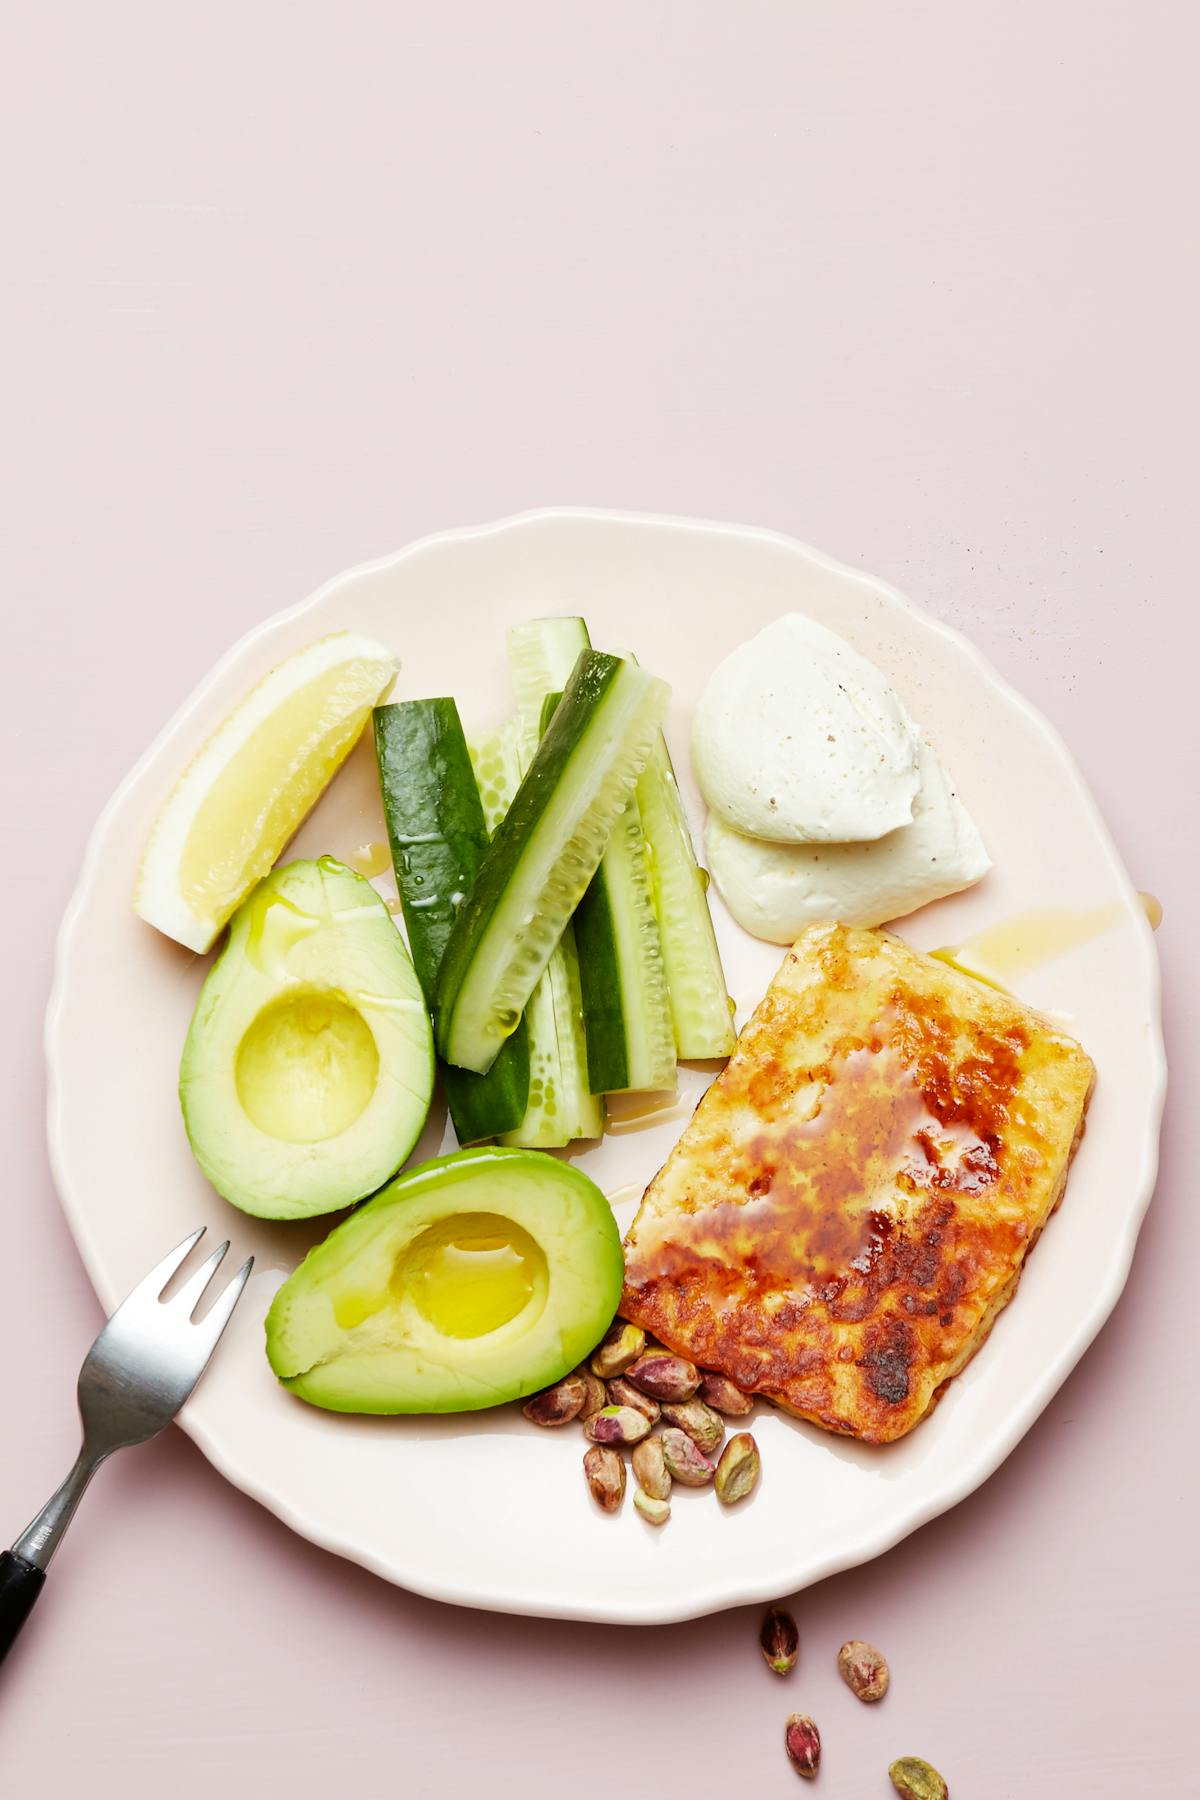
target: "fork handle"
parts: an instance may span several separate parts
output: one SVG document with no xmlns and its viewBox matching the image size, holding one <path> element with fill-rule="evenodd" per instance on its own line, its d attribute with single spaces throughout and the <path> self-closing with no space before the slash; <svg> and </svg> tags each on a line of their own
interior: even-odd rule
<svg viewBox="0 0 1200 1800">
<path fill-rule="evenodd" d="M 0 1556 L 0 1662 L 4 1658 L 26 1620 L 44 1584 L 45 1572 L 12 1551 L 5 1551 Z"/>
</svg>

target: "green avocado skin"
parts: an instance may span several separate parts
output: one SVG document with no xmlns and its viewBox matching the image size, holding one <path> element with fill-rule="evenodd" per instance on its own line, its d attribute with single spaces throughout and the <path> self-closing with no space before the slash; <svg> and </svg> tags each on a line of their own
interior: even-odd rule
<svg viewBox="0 0 1200 1800">
<path fill-rule="evenodd" d="M 432 1033 L 423 997 L 406 945 L 380 896 L 363 877 L 330 856 L 281 866 L 259 883 L 231 920 L 227 942 L 204 980 L 180 1059 L 179 1096 L 189 1142 L 203 1172 L 222 1197 L 248 1214 L 271 1219 L 307 1218 L 354 1205 L 392 1177 L 416 1144 L 432 1102 L 434 1071 Z M 241 1074 L 246 1044 L 269 1011 L 294 1000 L 344 1007 L 357 1016 L 359 1035 L 373 1041 L 378 1070 L 359 1111 L 326 1136 L 304 1135 L 299 1142 L 277 1134 L 248 1108 Z M 298 1075 L 282 1057 L 278 1069 L 281 1090 Z M 304 1114 L 304 1087 L 294 1112 Z"/>
<path fill-rule="evenodd" d="M 625 1266 L 619 1233 L 608 1200 L 581 1170 L 539 1151 L 482 1146 L 435 1159 L 398 1176 L 314 1248 L 276 1294 L 266 1319 L 266 1352 L 275 1375 L 294 1395 L 323 1409 L 350 1413 L 405 1414 L 468 1412 L 519 1399 L 558 1380 L 585 1359 L 609 1326 L 620 1300 Z M 479 1232 L 482 1220 L 535 1246 L 542 1274 L 528 1303 L 513 1318 L 478 1336 L 448 1336 L 423 1312 L 408 1270 L 420 1265 L 421 1247 L 430 1235 Z"/>
</svg>

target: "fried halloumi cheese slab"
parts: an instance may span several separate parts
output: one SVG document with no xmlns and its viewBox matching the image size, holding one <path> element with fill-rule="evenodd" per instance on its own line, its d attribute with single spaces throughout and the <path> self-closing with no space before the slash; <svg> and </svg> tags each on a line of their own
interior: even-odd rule
<svg viewBox="0 0 1200 1800">
<path fill-rule="evenodd" d="M 883 1444 L 910 1431 L 975 1352 L 1016 1289 L 1026 1255 L 1061 1197 L 1092 1087 L 1094 1068 L 1081 1047 L 1025 1005 L 883 932 L 821 923 L 802 934 L 662 1170 L 649 1185 L 626 1241 L 626 1285 L 620 1312 L 675 1351 L 827 1429 Z"/>
</svg>

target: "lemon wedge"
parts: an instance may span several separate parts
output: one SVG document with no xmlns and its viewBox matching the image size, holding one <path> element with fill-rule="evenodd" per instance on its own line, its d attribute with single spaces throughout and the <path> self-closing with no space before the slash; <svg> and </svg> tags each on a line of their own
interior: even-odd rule
<svg viewBox="0 0 1200 1800">
<path fill-rule="evenodd" d="M 187 767 L 157 818 L 143 856 L 134 901 L 135 913 L 166 935 L 196 952 L 205 952 L 254 884 L 268 873 L 282 849 L 351 750 L 372 710 L 393 682 L 398 663 L 390 651 L 372 639 L 342 631 L 320 639 L 278 664 L 229 714 Z"/>
</svg>

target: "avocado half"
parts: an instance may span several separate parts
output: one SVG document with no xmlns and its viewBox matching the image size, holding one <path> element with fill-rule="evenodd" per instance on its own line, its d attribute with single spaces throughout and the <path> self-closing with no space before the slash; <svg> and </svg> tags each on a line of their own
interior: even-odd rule
<svg viewBox="0 0 1200 1800">
<path fill-rule="evenodd" d="M 430 1022 L 408 950 L 385 904 L 367 881 L 331 856 L 279 868 L 259 884 L 233 917 L 226 946 L 207 976 L 196 1005 L 182 1056 L 179 1089 L 185 1125 L 198 1163 L 219 1193 L 247 1213 L 274 1219 L 304 1218 L 349 1206 L 375 1190 L 397 1170 L 417 1140 L 431 1103 L 434 1063 Z"/>
<path fill-rule="evenodd" d="M 278 1290 L 266 1319 L 266 1353 L 276 1375 L 294 1394 L 315 1405 L 335 1411 L 385 1414 L 469 1411 L 520 1398 L 560 1379 L 593 1349 L 615 1314 L 623 1284 L 623 1255 L 616 1222 L 605 1196 L 581 1171 L 542 1152 L 482 1146 L 439 1158 L 403 1173 L 329 1235 Z"/>
</svg>

